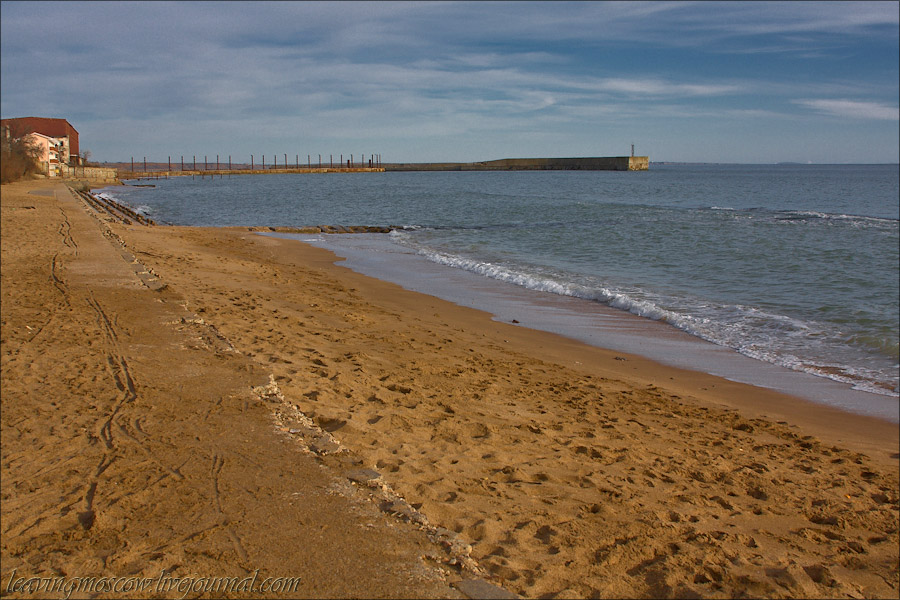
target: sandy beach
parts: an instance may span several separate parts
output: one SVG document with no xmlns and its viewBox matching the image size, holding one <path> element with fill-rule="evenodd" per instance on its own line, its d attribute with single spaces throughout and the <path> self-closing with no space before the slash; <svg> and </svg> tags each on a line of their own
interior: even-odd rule
<svg viewBox="0 0 900 600">
<path fill-rule="evenodd" d="M 300 578 L 299 587 L 284 593 L 234 590 L 231 597 L 504 597 L 504 593 L 537 598 L 698 597 L 898 597 L 900 593 L 900 438 L 896 424 L 850 414 L 780 394 L 492 320 L 490 315 L 366 277 L 335 264 L 334 254 L 295 241 L 262 236 L 245 228 L 187 228 L 125 224 L 90 207 L 62 184 L 42 181 L 2 185 L 2 530 L 0 595 L 46 598 L 9 587 L 16 577 L 217 577 Z M 160 597 L 148 589 L 126 597 Z"/>
</svg>

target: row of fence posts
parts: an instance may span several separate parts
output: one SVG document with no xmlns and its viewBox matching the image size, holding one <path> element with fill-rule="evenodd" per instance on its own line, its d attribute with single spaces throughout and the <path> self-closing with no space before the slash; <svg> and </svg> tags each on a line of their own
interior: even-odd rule
<svg viewBox="0 0 900 600">
<path fill-rule="evenodd" d="M 335 167 L 334 155 L 329 155 L 329 161 L 327 165 L 323 165 L 321 153 L 318 157 L 318 161 L 314 167 L 311 159 L 312 155 L 308 154 L 306 168 L 310 169 L 315 168 L 343 168 L 351 169 L 356 168 L 380 168 L 382 163 L 380 154 L 370 154 L 368 160 L 363 153 L 360 163 L 356 162 L 352 153 L 346 161 L 346 168 L 344 161 L 343 154 L 339 155 L 338 167 Z M 295 155 L 295 165 L 288 165 L 288 155 L 285 152 L 283 164 L 279 167 L 277 160 L 278 155 L 274 155 L 274 161 L 268 168 L 273 170 L 294 168 L 301 169 L 300 155 Z M 220 163 L 220 156 L 216 154 L 215 171 L 227 170 L 220 167 L 225 166 Z M 255 155 L 250 154 L 250 170 L 256 170 Z M 204 156 L 203 170 L 208 172 L 210 165 L 208 156 Z M 192 158 L 192 170 L 197 171 L 197 158 L 195 154 Z M 167 172 L 173 172 L 171 157 L 169 155 L 167 165 Z M 228 171 L 236 170 L 232 166 L 232 156 L 228 155 Z M 143 172 L 148 174 L 146 157 L 143 157 Z M 181 156 L 180 170 L 185 171 L 184 155 Z M 262 155 L 261 169 L 266 170 L 265 155 Z M 135 172 L 134 157 L 131 157 L 131 173 Z M 246 167 L 246 163 L 241 168 L 237 170 L 242 170 Z"/>
</svg>

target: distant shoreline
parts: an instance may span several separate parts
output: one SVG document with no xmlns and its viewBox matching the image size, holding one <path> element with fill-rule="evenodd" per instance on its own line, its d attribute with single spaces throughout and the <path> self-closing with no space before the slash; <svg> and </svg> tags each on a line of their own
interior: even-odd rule
<svg viewBox="0 0 900 600">
<path fill-rule="evenodd" d="M 784 166 L 880 166 L 900 166 L 900 163 L 813 163 L 791 162 L 763 163 L 740 163 L 718 162 L 690 162 L 668 161 L 651 161 L 649 165 L 684 166 Z"/>
</svg>

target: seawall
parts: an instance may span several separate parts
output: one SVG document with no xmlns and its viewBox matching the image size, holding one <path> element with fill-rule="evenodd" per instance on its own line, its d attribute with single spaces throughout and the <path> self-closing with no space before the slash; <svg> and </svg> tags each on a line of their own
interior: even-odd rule
<svg viewBox="0 0 900 600">
<path fill-rule="evenodd" d="M 62 164 L 60 167 L 60 177 L 65 178 L 87 179 L 93 181 L 110 182 L 115 181 L 118 177 L 117 169 L 113 168 L 103 167 L 73 166 Z"/>
<path fill-rule="evenodd" d="M 387 163 L 383 165 L 385 171 L 480 171 L 531 170 L 595 170 L 636 171 L 649 170 L 649 156 L 622 156 L 620 157 L 584 157 L 562 158 L 511 158 L 488 161 L 465 163 Z"/>
<path fill-rule="evenodd" d="M 233 175 L 333 173 L 361 173 L 411 171 L 501 171 L 524 170 L 592 170 L 615 171 L 644 171 L 649 169 L 649 156 L 620 156 L 616 157 L 527 158 L 510 158 L 487 161 L 463 163 L 454 162 L 446 163 L 385 163 L 377 167 L 311 167 L 267 169 L 198 169 L 178 170 L 152 169 L 142 170 L 118 169 L 118 179 L 137 179 L 178 177 L 183 176 L 206 177 Z"/>
</svg>

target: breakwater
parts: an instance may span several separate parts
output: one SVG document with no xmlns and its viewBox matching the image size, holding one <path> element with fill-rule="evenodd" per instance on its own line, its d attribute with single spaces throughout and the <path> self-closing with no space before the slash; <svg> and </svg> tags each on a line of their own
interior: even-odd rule
<svg viewBox="0 0 900 600">
<path fill-rule="evenodd" d="M 327 234 L 379 233 L 389 233 L 397 228 L 393 226 L 331 225 L 318 225 L 316 226 L 295 227 L 281 226 L 251 226 L 246 228 L 248 231 L 266 233 L 316 234 L 322 233 Z"/>
<path fill-rule="evenodd" d="M 636 171 L 649 170 L 649 156 L 621 156 L 619 157 L 584 157 L 562 158 L 511 158 L 477 162 L 463 163 L 383 163 L 384 171 L 498 171 L 521 170 L 593 170 Z"/>
<path fill-rule="evenodd" d="M 616 157 L 527 158 L 512 158 L 475 162 L 415 163 L 382 163 L 378 166 L 361 167 L 335 166 L 272 168 L 194 169 L 174 169 L 158 168 L 136 169 L 118 168 L 118 179 L 158 179 L 172 177 L 209 177 L 234 175 L 340 173 L 367 173 L 411 171 L 500 171 L 523 170 L 593 170 L 616 171 L 643 171 L 649 169 L 649 156 L 620 156 Z"/>
<path fill-rule="evenodd" d="M 386 168 L 380 167 L 320 167 L 302 168 L 255 169 L 224 169 L 194 170 L 138 170 L 118 169 L 118 176 L 119 180 L 128 179 L 158 179 L 172 177 L 210 177 L 230 175 L 249 175 L 299 173 L 361 173 L 384 172 Z"/>
<path fill-rule="evenodd" d="M 70 185 L 69 188 L 72 194 L 86 202 L 98 215 L 104 215 L 104 218 L 110 218 L 118 222 L 130 225 L 134 222 L 140 225 L 151 226 L 157 224 L 153 220 L 133 210 L 129 207 L 108 196 L 95 194 L 79 189 Z"/>
</svg>

